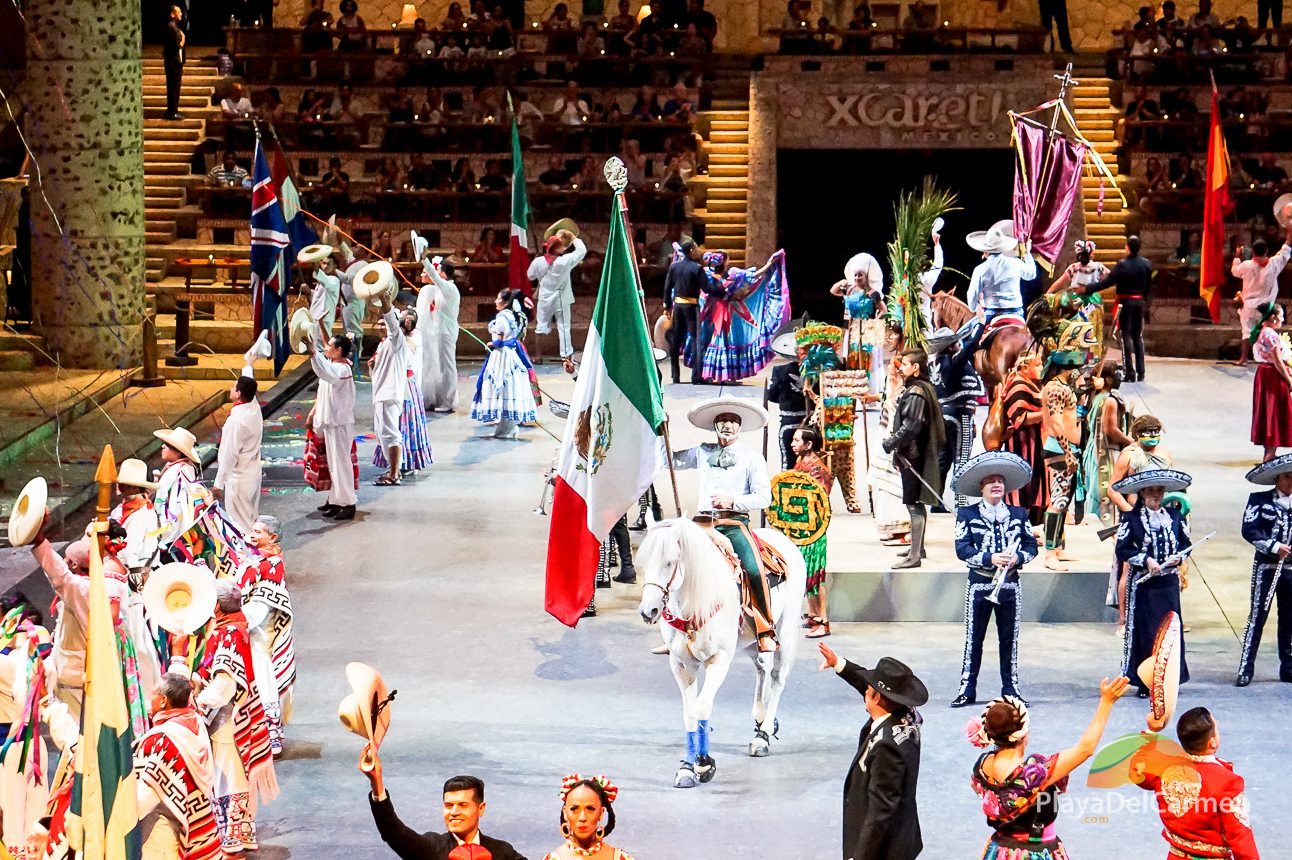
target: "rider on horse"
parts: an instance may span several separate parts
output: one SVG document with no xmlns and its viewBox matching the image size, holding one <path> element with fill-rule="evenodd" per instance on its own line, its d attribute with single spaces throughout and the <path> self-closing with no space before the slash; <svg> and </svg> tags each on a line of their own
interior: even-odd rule
<svg viewBox="0 0 1292 860">
<path fill-rule="evenodd" d="M 700 473 L 698 512 L 715 517 L 715 530 L 726 537 L 740 562 L 744 577 L 745 611 L 752 623 L 760 652 L 777 650 L 769 584 L 759 556 L 759 547 L 750 531 L 749 512 L 765 509 L 771 502 L 770 482 L 764 457 L 753 449 L 737 444 L 742 429 L 759 430 L 767 421 L 766 411 L 757 404 L 736 398 L 711 398 L 701 402 L 689 411 L 688 418 L 694 426 L 715 431 L 718 442 L 673 452 L 674 465 L 679 469 L 698 469 Z"/>
<path fill-rule="evenodd" d="M 996 222 L 989 230 L 970 233 L 965 239 L 971 248 L 983 253 L 986 259 L 973 270 L 969 286 L 968 306 L 989 324 L 995 319 L 1003 316 L 1022 317 L 1023 309 L 1021 281 L 1037 278 L 1037 267 L 1029 249 L 1018 256 L 1019 247 L 1011 220 Z"/>
</svg>

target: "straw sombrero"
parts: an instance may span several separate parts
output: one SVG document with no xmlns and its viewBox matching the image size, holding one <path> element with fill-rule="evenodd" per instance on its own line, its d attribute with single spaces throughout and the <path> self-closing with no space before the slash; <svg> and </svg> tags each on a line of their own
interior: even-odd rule
<svg viewBox="0 0 1292 860">
<path fill-rule="evenodd" d="M 149 474 L 147 465 L 141 460 L 134 458 L 130 458 L 123 461 L 118 469 L 116 484 L 154 490 L 158 487 L 157 483 L 148 480 Z"/>
<path fill-rule="evenodd" d="M 975 250 L 984 253 L 1017 253 L 1017 241 L 1013 221 L 1008 218 L 995 223 L 987 231 L 973 231 L 966 236 L 966 243 Z"/>
<path fill-rule="evenodd" d="M 293 352 L 303 353 L 308 351 L 308 344 L 312 339 L 316 328 L 315 321 L 306 308 L 300 308 L 295 311 L 290 320 L 288 330 L 289 343 Z"/>
<path fill-rule="evenodd" d="M 143 603 L 149 619 L 172 634 L 191 635 L 213 617 L 216 601 L 213 572 L 205 566 L 173 561 L 150 572 L 142 590 Z"/>
<path fill-rule="evenodd" d="M 154 431 L 154 436 L 195 463 L 201 465 L 201 460 L 196 451 L 196 438 L 190 431 L 181 427 L 177 427 Z"/>
<path fill-rule="evenodd" d="M 1144 489 L 1152 487 L 1161 487 L 1166 492 L 1172 492 L 1185 489 L 1192 483 L 1192 477 L 1184 472 L 1172 469 L 1148 469 L 1129 476 L 1113 484 L 1110 488 L 1121 494 L 1126 495 L 1139 493 Z"/>
<path fill-rule="evenodd" d="M 1010 452 L 997 450 L 982 453 L 968 460 L 952 481 L 953 492 L 968 496 L 981 496 L 981 482 L 992 475 L 1000 475 L 1004 480 L 1006 493 L 1012 492 L 1024 486 L 1031 480 L 1032 470 L 1029 464 L 1022 458 Z"/>
<path fill-rule="evenodd" d="M 357 662 L 352 662 L 346 665 L 346 677 L 352 692 L 343 699 L 338 708 L 338 717 L 347 730 L 370 741 L 374 748 L 378 747 L 387 733 L 391 719 L 387 686 L 379 673 L 373 667 Z"/>
<path fill-rule="evenodd" d="M 1181 675 L 1180 664 L 1183 648 L 1180 617 L 1175 611 L 1168 611 L 1158 629 L 1152 654 L 1138 666 L 1137 673 L 1140 680 L 1150 690 L 1150 701 L 1154 720 L 1161 722 L 1169 720 L 1176 708 Z"/>
<path fill-rule="evenodd" d="M 1278 198 L 1273 205 L 1273 215 L 1282 227 L 1287 228 L 1292 218 L 1292 193 L 1285 193 Z"/>
<path fill-rule="evenodd" d="M 394 295 L 397 291 L 397 281 L 392 264 L 384 260 L 377 260 L 365 264 L 357 273 L 354 279 L 352 287 L 353 292 L 356 297 L 367 300 L 374 300 L 383 294 Z"/>
<path fill-rule="evenodd" d="M 321 261 L 331 256 L 334 251 L 332 245 L 322 244 L 312 244 L 302 249 L 297 255 L 297 263 L 310 264 Z"/>
<path fill-rule="evenodd" d="M 654 324 L 652 332 L 652 342 L 654 347 L 664 349 L 669 349 L 668 334 L 672 327 L 672 322 L 671 317 L 665 314 L 661 314 L 657 319 Z"/>
<path fill-rule="evenodd" d="M 761 405 L 748 400 L 730 397 L 719 397 L 704 400 L 692 407 L 688 412 L 688 419 L 692 425 L 705 430 L 712 430 L 717 416 L 726 413 L 730 413 L 740 416 L 742 431 L 755 431 L 761 429 L 768 421 L 767 411 Z"/>
<path fill-rule="evenodd" d="M 22 546 L 31 543 L 39 532 L 44 521 L 48 496 L 48 486 L 44 477 L 35 477 L 25 485 L 11 512 L 8 524 L 8 538 L 11 546 Z"/>
</svg>

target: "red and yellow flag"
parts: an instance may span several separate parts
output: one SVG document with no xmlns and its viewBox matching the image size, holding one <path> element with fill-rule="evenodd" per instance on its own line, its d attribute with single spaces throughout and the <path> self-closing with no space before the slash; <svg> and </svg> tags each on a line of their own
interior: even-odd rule
<svg viewBox="0 0 1292 860">
<path fill-rule="evenodd" d="M 1229 185 L 1229 156 L 1221 125 L 1217 91 L 1213 88 L 1211 104 L 1211 117 L 1206 172 L 1204 215 L 1199 282 L 1200 294 L 1208 307 L 1213 323 L 1220 322 L 1220 289 L 1227 281 L 1225 242 L 1225 219 L 1235 208 Z"/>
</svg>

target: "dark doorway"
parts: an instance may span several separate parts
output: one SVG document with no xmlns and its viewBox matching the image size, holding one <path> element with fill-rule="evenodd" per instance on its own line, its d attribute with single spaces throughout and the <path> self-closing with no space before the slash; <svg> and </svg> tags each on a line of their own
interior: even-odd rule
<svg viewBox="0 0 1292 860">
<path fill-rule="evenodd" d="M 886 249 L 894 234 L 893 204 L 900 192 L 920 187 L 926 174 L 957 193 L 961 210 L 947 214 L 942 236 L 946 267 L 935 290 L 954 289 L 962 299 L 966 295 L 969 274 L 982 258 L 965 244 L 964 236 L 970 231 L 987 229 L 995 221 L 1010 217 L 1014 162 L 1012 150 L 779 150 L 778 155 L 778 245 L 786 250 L 793 314 L 836 323 L 842 319 L 842 302 L 829 294 L 829 287 L 842 277 L 844 262 L 862 250 L 875 256 L 884 268 L 886 288 L 892 276 Z M 748 265 L 760 265 L 765 261 L 752 259 Z"/>
</svg>

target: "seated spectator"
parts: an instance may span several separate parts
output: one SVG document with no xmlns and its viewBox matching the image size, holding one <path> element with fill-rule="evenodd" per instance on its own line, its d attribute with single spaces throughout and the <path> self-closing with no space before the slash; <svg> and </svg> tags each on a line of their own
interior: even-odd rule
<svg viewBox="0 0 1292 860">
<path fill-rule="evenodd" d="M 811 3 L 804 0 L 788 0 L 786 13 L 782 20 L 780 29 L 788 31 L 798 29 L 807 29 L 809 25 L 808 20 L 811 9 Z"/>
<path fill-rule="evenodd" d="M 589 155 L 584 157 L 576 169 L 570 174 L 569 181 L 570 190 L 577 191 L 592 191 L 597 179 L 602 176 L 600 162 L 593 156 Z"/>
<path fill-rule="evenodd" d="M 366 26 L 363 19 L 358 13 L 358 5 L 356 0 L 342 0 L 339 6 L 340 16 L 336 21 L 335 28 L 338 40 L 337 49 L 343 51 L 361 51 L 367 49 Z"/>
<path fill-rule="evenodd" d="M 631 12 L 631 7 L 630 0 L 619 0 L 617 13 L 609 22 L 610 29 L 625 31 L 629 31 L 635 28 L 637 24 L 637 19 Z"/>
<path fill-rule="evenodd" d="M 656 245 L 655 264 L 659 266 L 669 266 L 673 260 L 674 245 L 682 245 L 692 240 L 692 237 L 683 233 L 680 222 L 673 221 L 668 223 L 665 234 Z"/>
<path fill-rule="evenodd" d="M 320 188 L 343 196 L 348 195 L 350 180 L 348 173 L 343 170 L 341 159 L 334 156 L 329 159 L 329 168 L 322 176 L 319 184 Z"/>
<path fill-rule="evenodd" d="M 1162 15 L 1156 22 L 1156 26 L 1160 34 L 1171 48 L 1180 45 L 1185 27 L 1185 22 L 1176 15 L 1176 6 L 1174 0 L 1166 0 L 1161 5 Z"/>
<path fill-rule="evenodd" d="M 440 184 L 438 172 L 434 167 L 426 163 L 424 154 L 419 151 L 415 151 L 410 154 L 409 166 L 405 178 L 410 187 L 419 190 L 435 190 Z"/>
<path fill-rule="evenodd" d="M 435 124 L 444 123 L 449 112 L 442 91 L 439 87 L 428 87 L 423 101 L 415 115 L 418 121 Z"/>
<path fill-rule="evenodd" d="M 565 126 L 578 126 L 588 121 L 590 111 L 587 102 L 580 97 L 578 84 L 574 81 L 568 81 L 562 95 L 557 97 L 548 113 L 553 119 Z"/>
<path fill-rule="evenodd" d="M 491 16 L 485 7 L 484 0 L 472 0 L 470 7 L 471 10 L 467 20 L 468 26 L 474 29 L 483 29 L 488 26 L 491 21 Z"/>
<path fill-rule="evenodd" d="M 1260 88 L 1256 88 L 1246 92 L 1245 100 L 1244 111 L 1248 116 L 1263 116 L 1267 113 L 1269 101 L 1268 96 L 1264 90 Z"/>
<path fill-rule="evenodd" d="M 246 95 L 245 89 L 242 83 L 236 81 L 232 83 L 229 95 L 222 99 L 220 104 L 222 117 L 227 120 L 239 120 L 251 117 L 254 113 L 254 109 L 250 100 Z"/>
<path fill-rule="evenodd" d="M 909 32 L 918 31 L 931 31 L 938 28 L 937 9 L 926 5 L 922 0 L 917 0 L 910 7 L 907 15 L 902 24 L 902 30 Z"/>
<path fill-rule="evenodd" d="M 853 18 L 848 22 L 847 29 L 850 35 L 843 43 L 842 50 L 852 54 L 863 54 L 869 52 L 871 44 L 870 36 L 859 35 L 868 33 L 878 25 L 872 17 L 870 6 L 866 4 L 855 6 Z"/>
<path fill-rule="evenodd" d="M 1168 177 L 1158 157 L 1153 156 L 1148 158 L 1146 162 L 1144 184 L 1146 193 L 1158 192 L 1168 188 Z"/>
<path fill-rule="evenodd" d="M 628 187 L 634 189 L 643 187 L 646 183 L 646 173 L 647 159 L 641 152 L 640 141 L 630 138 L 625 138 L 622 144 L 620 156 L 626 169 L 628 182 Z"/>
<path fill-rule="evenodd" d="M 664 105 L 662 112 L 663 117 L 672 121 L 690 123 L 695 110 L 695 104 L 691 98 L 689 89 L 684 81 L 680 81 L 673 87 L 673 95 Z"/>
<path fill-rule="evenodd" d="M 1246 113 L 1247 103 L 1245 88 L 1239 85 L 1223 94 L 1219 100 L 1221 118 L 1227 120 Z"/>
<path fill-rule="evenodd" d="M 470 35 L 466 52 L 467 59 L 484 59 L 487 53 L 484 37 L 478 33 Z"/>
<path fill-rule="evenodd" d="M 549 168 L 538 176 L 538 183 L 549 190 L 558 190 L 564 187 L 569 179 L 563 158 L 559 155 L 552 155 L 549 159 Z"/>
<path fill-rule="evenodd" d="M 1198 8 L 1198 12 L 1191 16 L 1188 23 L 1189 27 L 1196 30 L 1200 30 L 1205 27 L 1209 27 L 1214 31 L 1220 29 L 1221 23 L 1217 16 L 1212 13 L 1212 0 L 1199 0 Z"/>
<path fill-rule="evenodd" d="M 501 7 L 496 7 L 494 14 L 493 23 L 489 35 L 487 45 L 489 51 L 503 57 L 511 57 L 515 52 L 515 38 L 511 21 L 503 12 Z"/>
<path fill-rule="evenodd" d="M 687 189 L 687 178 L 683 173 L 682 159 L 677 156 L 669 156 L 664 170 L 664 174 L 660 179 L 659 185 L 662 190 L 677 193 L 684 193 Z"/>
<path fill-rule="evenodd" d="M 1184 265 L 1191 268 L 1200 266 L 1201 260 L 1201 246 L 1202 240 L 1200 230 L 1189 230 L 1183 242 L 1177 250 L 1177 256 Z"/>
<path fill-rule="evenodd" d="M 310 10 L 300 21 L 298 25 L 303 31 L 301 39 L 301 48 L 303 53 L 314 53 L 331 50 L 333 45 L 332 31 L 333 15 L 324 9 L 324 0 L 310 0 Z"/>
<path fill-rule="evenodd" d="M 490 88 L 478 87 L 473 90 L 472 102 L 466 109 L 466 122 L 473 124 L 492 124 L 497 122 L 501 112 L 497 97 Z"/>
<path fill-rule="evenodd" d="M 816 29 L 812 32 L 813 49 L 812 53 L 816 54 L 827 55 L 835 52 L 834 41 L 835 32 L 827 17 L 823 16 L 818 19 Z"/>
<path fill-rule="evenodd" d="M 662 16 L 656 7 L 650 15 L 636 23 L 635 27 L 624 36 L 624 44 L 629 49 L 633 56 L 654 56 L 663 54 L 663 43 L 660 34 Z"/>
<path fill-rule="evenodd" d="M 487 159 L 485 163 L 485 172 L 479 179 L 479 185 L 482 191 L 497 192 L 506 191 L 509 186 L 508 177 L 502 174 L 499 159 Z"/>
<path fill-rule="evenodd" d="M 486 227 L 481 230 L 479 242 L 470 255 L 470 259 L 474 262 L 483 263 L 494 263 L 505 262 L 507 255 L 506 251 L 497 244 L 497 232 L 494 228 Z"/>
<path fill-rule="evenodd" d="M 601 37 L 595 24 L 589 23 L 584 26 L 576 48 L 578 56 L 586 58 L 603 56 L 605 52 L 605 41 Z"/>
<path fill-rule="evenodd" d="M 417 17 L 414 22 L 412 30 L 400 38 L 399 45 L 399 53 L 406 55 L 425 55 L 425 51 L 417 49 L 417 45 L 419 41 L 428 36 L 428 27 L 425 18 Z"/>
<path fill-rule="evenodd" d="M 455 191 L 466 192 L 477 190 L 476 178 L 469 159 L 461 156 L 454 165 L 450 178 L 450 183 Z"/>
<path fill-rule="evenodd" d="M 1157 102 L 1149 97 L 1145 86 L 1141 85 L 1136 89 L 1134 98 L 1126 103 L 1125 116 L 1127 120 L 1140 121 L 1150 121 L 1160 119 L 1161 113 Z"/>
<path fill-rule="evenodd" d="M 404 186 L 404 177 L 403 172 L 395 158 L 390 156 L 382 157 L 380 164 L 373 175 L 379 189 L 386 191 L 398 191 Z M 384 257 L 389 255 L 381 255 Z"/>
<path fill-rule="evenodd" d="M 223 155 L 221 161 L 214 165 L 207 173 L 207 184 L 216 187 L 251 187 L 251 181 L 247 170 L 238 164 L 235 155 L 232 151 L 226 151 Z"/>
<path fill-rule="evenodd" d="M 319 122 L 327 112 L 331 103 L 331 95 L 312 89 L 305 89 L 298 103 L 297 116 L 298 122 Z"/>
<path fill-rule="evenodd" d="M 285 117 L 285 106 L 282 101 L 281 94 L 277 87 L 270 87 L 266 90 L 263 102 L 258 112 L 260 117 L 269 122 L 277 124 L 282 122 Z"/>
<path fill-rule="evenodd" d="M 449 30 L 462 29 L 466 23 L 466 19 L 460 2 L 451 2 L 445 17 L 440 26 L 440 30 L 447 31 Z"/>
<path fill-rule="evenodd" d="M 690 24 L 694 24 L 698 33 L 705 41 L 707 45 L 711 50 L 718 31 L 718 23 L 715 16 L 705 9 L 705 0 L 688 0 L 688 9 L 686 21 Z"/>
<path fill-rule="evenodd" d="M 418 262 L 414 257 L 413 246 L 411 240 L 406 239 L 401 244 L 392 262 L 397 263 L 409 263 Z"/>
<path fill-rule="evenodd" d="M 541 128 L 546 119 L 541 110 L 530 101 L 527 94 L 523 92 L 516 92 L 513 96 L 513 108 L 523 144 L 528 145 L 536 139 Z"/>
<path fill-rule="evenodd" d="M 687 23 L 684 34 L 677 44 L 676 51 L 677 56 L 689 59 L 703 58 L 711 51 L 711 43 L 701 35 L 695 23 Z"/>
<path fill-rule="evenodd" d="M 1266 153 L 1261 155 L 1257 166 L 1252 169 L 1251 173 L 1258 185 L 1275 186 L 1280 186 L 1288 181 L 1288 172 L 1278 164 L 1275 155 L 1271 153 Z"/>
<path fill-rule="evenodd" d="M 1167 48 L 1165 41 L 1154 27 L 1148 26 L 1138 21 L 1134 26 L 1131 44 L 1128 53 L 1126 72 L 1131 78 L 1139 79 L 1154 72 L 1157 66 L 1154 58 Z"/>
<path fill-rule="evenodd" d="M 389 105 L 388 116 L 388 123 L 411 123 L 416 112 L 412 98 L 403 87 L 397 87 Z"/>
<path fill-rule="evenodd" d="M 605 122 L 617 124 L 624 121 L 622 109 L 618 102 L 614 102 L 606 109 L 605 118 Z"/>
<path fill-rule="evenodd" d="M 1202 187 L 1202 179 L 1191 155 L 1186 153 L 1180 153 L 1172 163 L 1168 174 L 1172 187 L 1179 190 L 1195 190 Z"/>
<path fill-rule="evenodd" d="M 1198 116 L 1198 109 L 1188 88 L 1180 87 L 1173 91 L 1163 93 L 1161 107 L 1165 119 L 1190 119 Z"/>
<path fill-rule="evenodd" d="M 457 37 L 453 35 L 449 35 L 445 37 L 445 41 L 439 52 L 438 58 L 442 60 L 453 60 L 462 59 L 465 55 L 463 51 L 458 45 Z"/>
<path fill-rule="evenodd" d="M 1237 156 L 1231 156 L 1230 176 L 1230 188 L 1234 191 L 1242 191 L 1254 189 L 1257 181 L 1248 171 L 1242 159 Z"/>
<path fill-rule="evenodd" d="M 373 248 L 375 259 L 390 260 L 394 253 L 390 234 L 389 230 L 381 230 L 377 235 L 373 243 Z"/>
<path fill-rule="evenodd" d="M 1208 25 L 1202 27 L 1194 37 L 1190 50 L 1193 57 L 1201 59 L 1210 59 L 1220 55 L 1222 46 L 1219 40 L 1214 37 L 1212 27 Z"/>
<path fill-rule="evenodd" d="M 1229 48 L 1232 53 L 1246 53 L 1253 50 L 1256 34 L 1247 17 L 1239 15 L 1233 26 L 1224 32 L 1223 36 Z"/>
<path fill-rule="evenodd" d="M 357 122 L 367 115 L 367 107 L 361 98 L 354 95 L 353 86 L 348 82 L 342 82 L 335 96 L 332 100 L 327 112 L 333 120 L 344 122 Z"/>
<path fill-rule="evenodd" d="M 434 37 L 429 30 L 420 34 L 411 45 L 411 53 L 420 57 L 435 57 L 438 47 Z"/>
<path fill-rule="evenodd" d="M 575 28 L 576 22 L 570 17 L 568 5 L 564 2 L 556 4 L 552 13 L 547 20 L 546 25 L 547 32 L 564 32 L 571 31 Z"/>
<path fill-rule="evenodd" d="M 639 90 L 634 104 L 630 114 L 630 119 L 634 121 L 643 121 L 648 122 L 657 120 L 662 116 L 663 110 L 658 94 L 654 92 L 653 88 L 644 84 Z"/>
</svg>

